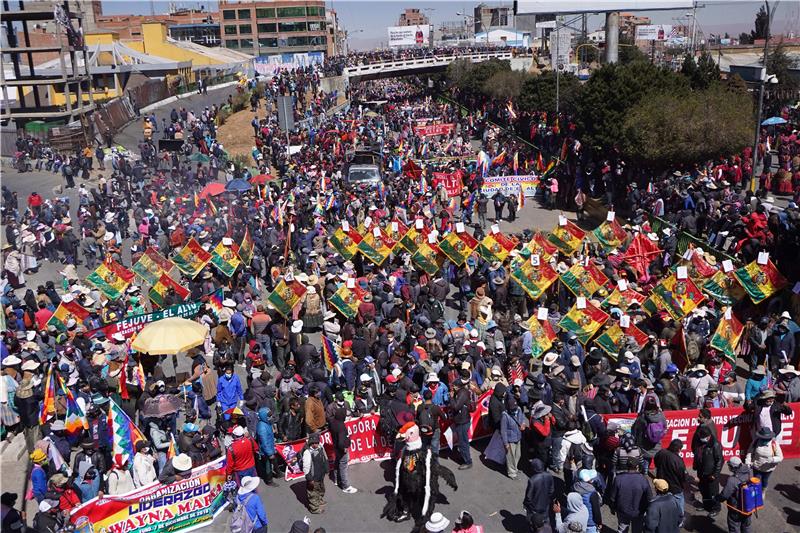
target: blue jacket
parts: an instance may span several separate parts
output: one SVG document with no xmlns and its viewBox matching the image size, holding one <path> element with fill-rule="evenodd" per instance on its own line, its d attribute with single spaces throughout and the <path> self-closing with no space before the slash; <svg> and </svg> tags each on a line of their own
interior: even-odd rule
<svg viewBox="0 0 800 533">
<path fill-rule="evenodd" d="M 276 455 L 275 442 L 272 424 L 269 420 L 270 418 L 270 412 L 268 407 L 263 407 L 258 410 L 257 439 L 259 447 L 259 451 L 268 456 Z"/>
<path fill-rule="evenodd" d="M 193 391 L 189 391 L 185 394 L 189 404 L 196 407 L 198 418 L 205 420 L 209 420 L 211 416 L 210 410 L 208 404 L 202 395 L 198 395 Z"/>
<path fill-rule="evenodd" d="M 245 508 L 250 518 L 253 522 L 254 531 L 255 530 L 268 525 L 268 521 L 265 509 L 258 494 L 256 493 L 249 493 L 244 495 L 237 495 L 237 501 L 240 503 L 244 502 Z"/>
<path fill-rule="evenodd" d="M 245 335 L 247 327 L 246 326 L 246 321 L 242 313 L 237 310 L 231 317 L 229 323 L 229 329 L 233 336 L 237 337 L 241 337 Z"/>
<path fill-rule="evenodd" d="M 760 393 L 762 389 L 767 389 L 768 381 L 765 375 L 761 380 L 756 381 L 752 377 L 747 380 L 745 390 L 745 399 L 750 400 L 755 399 Z"/>
<path fill-rule="evenodd" d="M 234 373 L 229 380 L 225 374 L 219 378 L 217 388 L 217 400 L 220 404 L 221 408 L 223 412 L 228 409 L 236 406 L 239 401 L 243 399 L 243 393 L 241 383 L 239 377 Z"/>
<path fill-rule="evenodd" d="M 525 422 L 525 418 L 520 408 L 517 408 L 513 415 L 506 411 L 502 414 L 500 431 L 503 444 L 514 443 L 520 442 L 522 438 L 522 431 L 521 427 Z"/>
<path fill-rule="evenodd" d="M 39 503 L 44 499 L 47 492 L 47 481 L 48 479 L 46 471 L 41 466 L 35 465 L 32 470 L 31 476 L 32 490 L 34 496 Z"/>
<path fill-rule="evenodd" d="M 450 398 L 449 391 L 446 385 L 441 382 L 436 389 L 435 393 L 432 393 L 432 403 L 438 406 L 443 407 L 449 404 Z M 429 390 L 429 386 L 425 385 L 422 390 L 423 394 L 425 390 Z"/>
</svg>

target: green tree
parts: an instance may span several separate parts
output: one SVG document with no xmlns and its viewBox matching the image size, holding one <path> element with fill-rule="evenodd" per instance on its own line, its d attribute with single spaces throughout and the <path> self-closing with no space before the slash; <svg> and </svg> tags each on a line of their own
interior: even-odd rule
<svg viewBox="0 0 800 533">
<path fill-rule="evenodd" d="M 763 4 L 756 15 L 754 26 L 754 30 L 750 34 L 750 41 L 752 42 L 757 39 L 766 39 L 768 34 L 769 24 L 769 17 L 766 9 Z"/>
<path fill-rule="evenodd" d="M 680 72 L 688 79 L 690 84 L 693 89 L 706 89 L 713 83 L 720 81 L 721 77 L 719 68 L 709 53 L 704 51 L 696 61 L 691 55 L 686 55 Z"/>
<path fill-rule="evenodd" d="M 649 62 L 649 57 L 636 46 L 633 38 L 621 35 L 619 39 L 619 62 L 623 64 L 638 62 Z"/>
<path fill-rule="evenodd" d="M 485 82 L 498 72 L 511 71 L 510 62 L 507 60 L 493 59 L 474 64 L 465 60 L 461 60 L 455 61 L 448 66 L 447 71 L 449 81 L 462 90 L 468 93 L 477 94 L 483 93 L 484 86 Z"/>
<path fill-rule="evenodd" d="M 483 83 L 483 92 L 492 97 L 504 101 L 511 99 L 516 100 L 520 95 L 523 85 L 530 76 L 527 72 L 521 71 L 501 70 L 494 74 Z"/>
<path fill-rule="evenodd" d="M 637 61 L 629 64 L 615 64 L 605 65 L 596 71 L 581 89 L 577 107 L 577 121 L 589 145 L 599 149 L 609 149 L 618 145 L 623 139 L 624 132 L 623 127 L 628 112 L 650 93 L 656 90 L 666 92 L 677 91 L 689 87 L 686 78 L 679 74 L 655 66 L 648 62 Z"/>
<path fill-rule="evenodd" d="M 765 107 L 771 114 L 775 114 L 785 105 L 793 103 L 794 99 L 792 96 L 800 86 L 800 82 L 793 75 L 790 71 L 798 66 L 798 60 L 788 55 L 786 52 L 784 44 L 782 42 L 770 51 L 766 65 L 768 75 L 776 75 L 778 82 L 775 84 L 769 84 L 765 87 L 767 90 L 767 98 L 765 101 Z"/>
<path fill-rule="evenodd" d="M 675 166 L 701 162 L 740 151 L 752 140 L 752 99 L 746 92 L 733 92 L 723 84 L 713 84 L 708 89 L 691 91 L 685 88 L 666 92 L 651 93 L 631 109 L 624 119 L 623 127 L 625 143 L 622 150 L 629 159 L 656 169 L 666 170 Z"/>
<path fill-rule="evenodd" d="M 551 113 L 555 112 L 556 105 L 556 87 L 555 72 L 547 71 L 540 75 L 528 78 L 523 84 L 521 93 L 518 101 L 520 110 L 529 112 L 544 111 Z M 576 108 L 582 86 L 577 77 L 571 74 L 559 74 L 559 110 L 568 113 L 573 113 Z"/>
<path fill-rule="evenodd" d="M 739 43 L 743 45 L 750 44 L 752 44 L 753 41 L 751 36 L 749 33 L 742 32 L 739 36 Z"/>
</svg>

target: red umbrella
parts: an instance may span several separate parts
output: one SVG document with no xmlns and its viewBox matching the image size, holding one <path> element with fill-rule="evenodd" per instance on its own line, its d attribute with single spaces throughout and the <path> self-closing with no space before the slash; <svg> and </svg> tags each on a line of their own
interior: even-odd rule
<svg viewBox="0 0 800 533">
<path fill-rule="evenodd" d="M 269 174 L 260 174 L 250 178 L 250 183 L 254 185 L 263 185 L 269 181 L 274 181 L 275 177 Z"/>
<path fill-rule="evenodd" d="M 199 195 L 200 199 L 204 199 L 208 196 L 217 196 L 223 194 L 225 191 L 225 184 L 214 182 L 210 183 L 203 188 Z"/>
</svg>

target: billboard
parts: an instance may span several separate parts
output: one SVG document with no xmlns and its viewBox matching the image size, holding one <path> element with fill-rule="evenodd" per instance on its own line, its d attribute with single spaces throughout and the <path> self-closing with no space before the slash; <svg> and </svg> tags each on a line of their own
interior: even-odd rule
<svg viewBox="0 0 800 533">
<path fill-rule="evenodd" d="M 417 25 L 413 26 L 398 26 L 388 27 L 388 40 L 389 46 L 426 46 L 430 41 L 430 32 L 431 26 L 427 25 Z"/>
<path fill-rule="evenodd" d="M 664 41 L 668 39 L 672 31 L 672 25 L 638 25 L 636 28 L 635 40 L 654 41 Z"/>
<path fill-rule="evenodd" d="M 516 14 L 561 14 L 584 13 L 594 13 L 624 11 L 641 11 L 683 9 L 692 8 L 694 3 L 690 0 L 594 0 L 590 2 L 583 0 L 517 0 L 516 5 Z"/>
</svg>

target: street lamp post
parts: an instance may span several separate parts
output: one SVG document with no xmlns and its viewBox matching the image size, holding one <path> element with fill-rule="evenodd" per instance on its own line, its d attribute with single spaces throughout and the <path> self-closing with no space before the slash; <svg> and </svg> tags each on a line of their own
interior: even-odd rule
<svg viewBox="0 0 800 533">
<path fill-rule="evenodd" d="M 777 77 L 773 75 L 767 76 L 766 69 L 768 58 L 771 23 L 771 10 L 769 1 L 764 1 L 767 17 L 765 35 L 765 40 L 763 54 L 763 66 L 759 78 L 760 83 L 759 90 L 759 96 L 752 154 L 751 176 L 750 187 L 751 192 L 755 192 L 756 188 L 756 168 L 758 153 L 757 151 L 760 138 L 760 132 L 763 108 L 763 103 L 765 87 L 765 83 L 778 83 Z"/>
</svg>

